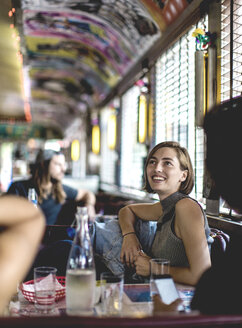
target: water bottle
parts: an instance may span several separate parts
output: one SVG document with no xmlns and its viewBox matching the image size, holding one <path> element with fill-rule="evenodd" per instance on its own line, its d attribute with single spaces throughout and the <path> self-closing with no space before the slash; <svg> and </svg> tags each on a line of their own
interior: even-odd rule
<svg viewBox="0 0 242 328">
<path fill-rule="evenodd" d="M 29 188 L 28 191 L 28 200 L 31 201 L 36 207 L 38 204 L 38 197 L 36 192 L 34 188 Z"/>
<path fill-rule="evenodd" d="M 71 250 L 69 256 L 66 273 L 66 310 L 68 315 L 92 315 L 95 301 L 96 275 L 94 258 L 88 227 L 88 216 L 86 207 L 78 207 L 76 215 L 77 227 Z"/>
</svg>

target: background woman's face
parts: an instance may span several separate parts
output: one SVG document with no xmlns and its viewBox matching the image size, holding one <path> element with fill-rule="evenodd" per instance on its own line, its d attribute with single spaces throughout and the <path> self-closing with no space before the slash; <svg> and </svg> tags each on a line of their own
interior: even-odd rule
<svg viewBox="0 0 242 328">
<path fill-rule="evenodd" d="M 58 154 L 60 155 L 54 155 L 50 162 L 49 168 L 49 172 L 52 179 L 53 178 L 59 181 L 60 181 L 63 179 L 66 169 L 66 165 L 65 158 L 63 154 Z"/>
</svg>

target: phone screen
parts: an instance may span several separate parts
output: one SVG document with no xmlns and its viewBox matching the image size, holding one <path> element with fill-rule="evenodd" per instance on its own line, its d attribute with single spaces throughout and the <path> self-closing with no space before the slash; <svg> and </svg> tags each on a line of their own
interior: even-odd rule
<svg viewBox="0 0 242 328">
<path fill-rule="evenodd" d="M 178 292 L 172 277 L 167 275 L 163 277 L 158 279 L 156 279 L 154 280 L 156 287 L 163 302 L 168 305 L 177 299 L 181 297 L 180 296 Z M 180 311 L 184 311 L 184 306 L 182 305 L 180 305 L 178 309 Z"/>
</svg>

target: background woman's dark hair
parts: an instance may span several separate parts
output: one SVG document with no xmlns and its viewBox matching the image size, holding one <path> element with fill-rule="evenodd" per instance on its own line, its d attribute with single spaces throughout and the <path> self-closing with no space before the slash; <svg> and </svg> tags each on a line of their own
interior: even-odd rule
<svg viewBox="0 0 242 328">
<path fill-rule="evenodd" d="M 145 190 L 150 193 L 154 193 L 154 191 L 152 190 L 148 181 L 146 169 L 150 159 L 158 149 L 166 147 L 174 149 L 176 152 L 177 157 L 179 161 L 181 170 L 187 170 L 188 172 L 186 180 L 182 182 L 179 190 L 181 193 L 188 194 L 192 191 L 194 184 L 194 173 L 190 157 L 188 152 L 186 148 L 179 146 L 181 145 L 177 142 L 171 141 L 166 141 L 156 145 L 150 152 L 147 158 L 145 165 L 144 173 L 145 179 L 144 190 Z"/>
<path fill-rule="evenodd" d="M 41 149 L 38 153 L 36 157 L 36 160 L 33 168 L 32 169 L 32 174 L 35 186 L 37 188 L 38 196 L 38 200 L 41 204 L 44 198 L 45 200 L 48 196 L 48 194 L 42 185 L 49 182 L 50 181 L 52 182 L 52 186 L 51 193 L 54 199 L 55 199 L 60 203 L 64 203 L 66 196 L 61 181 L 59 181 L 52 179 L 49 173 L 49 166 L 53 156 L 58 155 L 64 155 L 60 152 L 58 152 L 53 150 L 47 149 L 43 150 Z"/>
<path fill-rule="evenodd" d="M 204 121 L 204 129 L 206 136 L 206 164 L 209 172 L 214 181 L 217 190 L 224 200 L 226 200 L 231 207 L 235 209 L 242 209 L 242 199 L 241 195 L 242 181 L 242 112 L 242 97 L 236 97 L 213 107 L 206 115 Z"/>
</svg>

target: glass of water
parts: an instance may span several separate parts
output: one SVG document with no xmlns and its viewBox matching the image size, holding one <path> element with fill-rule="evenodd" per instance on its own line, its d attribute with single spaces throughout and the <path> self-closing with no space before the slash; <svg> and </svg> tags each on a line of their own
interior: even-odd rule
<svg viewBox="0 0 242 328">
<path fill-rule="evenodd" d="M 162 278 L 164 276 L 169 275 L 170 267 L 170 262 L 168 259 L 160 258 L 155 258 L 150 260 L 150 295 L 152 299 L 152 296 L 158 293 L 155 283 L 155 280 L 158 279 Z"/>
<path fill-rule="evenodd" d="M 115 275 L 111 273 L 107 272 L 102 272 L 104 273 L 101 273 L 100 281 L 101 285 L 101 293 L 102 311 L 105 316 L 119 316 L 121 313 L 122 308 L 123 290 L 124 278 L 123 274 Z"/>
<path fill-rule="evenodd" d="M 47 313 L 47 314 L 53 311 L 55 307 L 56 284 L 56 275 L 57 269 L 53 267 L 38 267 L 34 268 L 34 279 L 35 301 L 35 307 L 38 312 Z"/>
</svg>

